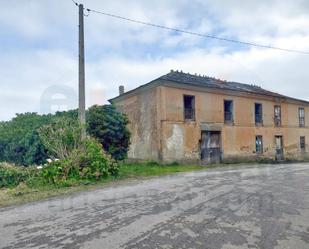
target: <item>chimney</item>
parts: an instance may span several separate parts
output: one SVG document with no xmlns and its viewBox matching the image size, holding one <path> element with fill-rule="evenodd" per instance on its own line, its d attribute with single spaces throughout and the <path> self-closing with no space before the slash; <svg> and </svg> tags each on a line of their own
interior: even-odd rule
<svg viewBox="0 0 309 249">
<path fill-rule="evenodd" d="M 119 87 L 119 95 L 125 94 L 124 93 L 124 87 L 125 86 L 121 85 Z"/>
</svg>

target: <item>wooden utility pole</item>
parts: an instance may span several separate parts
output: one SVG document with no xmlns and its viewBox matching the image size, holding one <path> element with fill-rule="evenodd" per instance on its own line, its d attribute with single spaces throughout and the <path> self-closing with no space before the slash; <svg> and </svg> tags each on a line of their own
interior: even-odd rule
<svg viewBox="0 0 309 249">
<path fill-rule="evenodd" d="M 79 110 L 78 115 L 79 117 L 79 121 L 82 126 L 82 138 L 85 138 L 86 134 L 85 125 L 86 125 L 85 110 L 85 71 L 84 50 L 84 8 L 82 4 L 79 4 L 79 56 Z"/>
</svg>

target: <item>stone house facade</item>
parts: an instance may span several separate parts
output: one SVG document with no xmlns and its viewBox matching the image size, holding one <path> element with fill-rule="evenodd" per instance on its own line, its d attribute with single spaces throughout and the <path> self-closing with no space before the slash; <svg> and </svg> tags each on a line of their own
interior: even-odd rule
<svg viewBox="0 0 309 249">
<path fill-rule="evenodd" d="M 220 80 L 206 76 L 188 74 L 176 71 L 171 72 L 133 90 L 121 94 L 110 100 L 122 112 L 127 114 L 130 122 L 129 127 L 132 134 L 130 150 L 128 155 L 130 159 L 145 160 L 152 160 L 164 162 L 191 162 L 214 163 L 224 160 L 235 160 L 239 161 L 260 158 L 268 158 L 280 160 L 287 159 L 300 159 L 307 157 L 308 149 L 307 142 L 309 138 L 309 102 L 289 97 L 263 89 L 258 86 Z"/>
</svg>

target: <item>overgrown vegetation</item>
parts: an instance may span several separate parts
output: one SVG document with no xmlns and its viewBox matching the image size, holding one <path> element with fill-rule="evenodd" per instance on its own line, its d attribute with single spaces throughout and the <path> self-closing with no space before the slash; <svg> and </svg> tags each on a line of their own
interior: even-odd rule
<svg viewBox="0 0 309 249">
<path fill-rule="evenodd" d="M 45 147 L 49 152 L 51 157 L 56 159 L 42 168 L 42 177 L 49 183 L 55 184 L 60 181 L 71 179 L 96 179 L 105 178 L 109 176 L 117 176 L 119 167 L 118 163 L 107 153 L 103 149 L 101 144 L 93 138 L 88 137 L 81 139 L 82 128 L 76 119 L 66 118 L 60 118 L 50 125 L 46 125 L 39 129 L 39 135 Z"/>
<path fill-rule="evenodd" d="M 87 130 L 90 135 L 98 140 L 102 145 L 105 151 L 107 151 L 111 156 L 117 160 L 122 160 L 126 158 L 129 146 L 130 138 L 130 133 L 127 127 L 128 121 L 127 116 L 123 114 L 116 111 L 115 107 L 112 105 L 98 106 L 96 105 L 89 108 L 87 115 Z"/>
<path fill-rule="evenodd" d="M 44 115 L 40 116 L 35 113 L 26 113 L 24 114 L 18 114 L 13 120 L 6 122 L 1 122 L 0 127 L 0 161 L 5 161 L 13 163 L 19 165 L 30 165 L 35 163 L 40 164 L 44 162 L 47 158 L 47 154 L 45 149 L 39 138 L 38 134 L 37 129 L 51 121 L 53 115 Z"/>
<path fill-rule="evenodd" d="M 21 184 L 29 189 L 45 189 L 48 185 L 48 189 L 52 189 L 67 186 L 65 187 L 101 182 L 109 182 L 139 177 L 144 177 L 157 176 L 174 173 L 205 169 L 205 166 L 193 165 L 182 165 L 174 164 L 162 165 L 155 163 L 147 163 L 123 164 L 117 168 L 117 174 L 111 172 L 111 170 L 115 170 L 115 164 L 109 166 L 113 166 L 109 168 L 110 172 L 107 178 L 101 178 L 98 180 L 94 174 L 90 173 L 90 177 L 67 178 L 68 180 L 64 181 L 62 177 L 63 172 L 58 170 L 57 166 L 62 167 L 61 163 L 59 161 L 55 161 L 50 164 L 50 167 L 46 167 L 38 170 L 36 167 L 24 167 L 16 166 L 5 163 L 0 163 L 0 188 L 14 188 Z M 55 178 L 54 184 L 46 184 L 51 181 L 51 176 L 55 177 L 58 173 L 51 172 L 54 170 L 56 172 L 60 172 L 59 178 Z M 97 167 L 96 163 L 90 167 L 90 170 Z"/>
<path fill-rule="evenodd" d="M 48 152 L 50 158 L 56 158 L 61 160 L 65 159 L 69 157 L 73 150 L 77 149 L 80 145 L 82 140 L 81 139 L 82 126 L 78 123 L 77 119 L 69 118 L 57 118 L 50 124 L 42 126 L 38 131 L 40 140 Z"/>
<path fill-rule="evenodd" d="M 43 186 L 69 186 L 73 183 L 98 181 L 104 179 L 117 177 L 119 170 L 119 164 L 117 160 L 121 160 L 125 158 L 128 149 L 130 134 L 126 127 L 128 121 L 125 115 L 118 113 L 113 106 L 106 105 L 104 106 L 94 106 L 87 111 L 87 116 L 89 120 L 87 127 L 88 135 L 82 139 L 82 127 L 77 120 L 77 111 L 59 112 L 54 115 L 39 115 L 35 113 L 29 113 L 17 115 L 12 121 L 0 123 L 0 161 L 5 161 L 12 164 L 4 163 L 0 163 L 0 188 L 13 188 L 22 184 L 30 188 L 39 188 Z"/>
<path fill-rule="evenodd" d="M 101 144 L 96 140 L 88 136 L 81 140 L 81 135 L 82 127 L 76 119 L 62 117 L 57 119 L 52 123 L 41 127 L 37 132 L 40 139 L 46 150 L 48 155 L 51 159 L 47 163 L 42 166 L 34 167 L 19 167 L 6 164 L 1 164 L 0 169 L 0 188 L 5 187 L 15 187 L 21 183 L 25 183 L 29 186 L 48 184 L 57 185 L 62 184 L 66 184 L 73 180 L 75 181 L 82 180 L 97 180 L 111 176 L 114 177 L 118 175 L 119 165 L 109 154 L 104 151 Z"/>
<path fill-rule="evenodd" d="M 9 188 L 18 186 L 21 183 L 27 183 L 30 187 L 32 184 L 34 180 L 38 178 L 39 174 L 39 170 L 34 167 L 19 167 L 5 163 L 1 163 L 3 164 L 0 164 L 0 188 L 5 188 L 3 187 Z"/>
<path fill-rule="evenodd" d="M 119 169 L 117 177 L 112 177 L 111 175 L 105 178 L 96 179 L 74 178 L 70 178 L 66 181 L 59 179 L 53 184 L 46 184 L 47 182 L 45 176 L 42 176 L 42 170 L 34 167 L 23 167 L 23 170 L 30 170 L 28 175 L 21 177 L 15 175 L 16 172 L 21 172 L 21 167 L 16 167 L 5 164 L 6 165 L 0 163 L 0 172 L 3 172 L 4 168 L 10 172 L 15 172 L 10 174 L 14 174 L 14 179 L 16 179 L 15 183 L 4 187 L 0 188 L 0 206 L 4 206 L 8 205 L 28 202 L 46 198 L 53 196 L 70 193 L 82 190 L 97 188 L 103 185 L 117 183 L 124 180 L 140 178 L 170 174 L 179 172 L 183 172 L 206 169 L 205 166 L 183 165 L 174 164 L 162 165 L 152 162 L 148 162 L 150 163 L 122 164 Z M 3 178 L 0 178 L 0 184 L 3 184 Z"/>
<path fill-rule="evenodd" d="M 51 125 L 57 120 L 62 118 L 73 119 L 77 119 L 77 111 L 75 110 L 65 112 L 59 112 L 55 114 L 41 115 L 34 113 L 17 114 L 17 116 L 10 121 L 4 122 L 0 122 L 0 161 L 12 163 L 18 165 L 30 166 L 35 164 L 37 165 L 44 164 L 48 156 L 47 149 L 38 133 L 38 129 L 45 125 Z M 106 151 L 111 154 L 112 157 L 118 160 L 126 159 L 127 150 L 128 150 L 130 134 L 126 127 L 128 121 L 125 115 L 117 112 L 113 106 L 109 105 L 102 106 L 95 106 L 86 111 L 88 123 L 87 124 L 87 130 L 90 135 L 98 140 Z"/>
</svg>

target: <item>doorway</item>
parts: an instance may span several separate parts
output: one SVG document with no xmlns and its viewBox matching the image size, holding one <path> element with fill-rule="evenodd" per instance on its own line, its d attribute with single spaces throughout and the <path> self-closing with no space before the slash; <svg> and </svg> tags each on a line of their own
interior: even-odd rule
<svg viewBox="0 0 309 249">
<path fill-rule="evenodd" d="M 278 161 L 284 160 L 283 143 L 283 137 L 281 136 L 275 136 L 275 147 L 276 145 L 275 159 Z"/>
<path fill-rule="evenodd" d="M 201 136 L 201 158 L 202 164 L 206 164 L 219 163 L 221 162 L 221 132 L 219 131 L 202 131 Z"/>
</svg>

